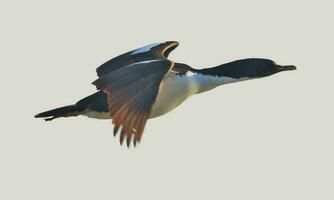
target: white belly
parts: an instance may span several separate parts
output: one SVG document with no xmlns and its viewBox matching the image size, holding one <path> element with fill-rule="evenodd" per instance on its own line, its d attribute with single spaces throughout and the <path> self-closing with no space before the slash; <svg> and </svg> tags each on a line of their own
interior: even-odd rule
<svg viewBox="0 0 334 200">
<path fill-rule="evenodd" d="M 86 116 L 90 118 L 101 119 L 111 119 L 110 113 L 108 112 L 99 112 L 93 111 L 89 111 L 82 114 L 82 115 Z"/>
<path fill-rule="evenodd" d="M 197 85 L 194 80 L 189 79 L 187 76 L 182 76 L 171 74 L 169 74 L 164 80 L 162 84 L 158 95 L 154 105 L 153 106 L 151 111 L 150 118 L 152 118 L 157 117 L 166 113 L 174 109 L 181 104 L 188 98 L 194 94 L 197 93 L 198 89 Z"/>
<path fill-rule="evenodd" d="M 156 100 L 152 108 L 151 113 L 149 118 L 152 118 L 160 116 L 174 109 L 187 99 L 189 97 L 197 92 L 196 82 L 189 80 L 188 76 L 181 76 L 177 75 L 170 73 L 172 74 L 167 75 L 164 80 L 162 84 Z M 110 112 L 103 112 L 89 111 L 82 114 L 90 118 L 103 119 L 110 119 Z"/>
</svg>

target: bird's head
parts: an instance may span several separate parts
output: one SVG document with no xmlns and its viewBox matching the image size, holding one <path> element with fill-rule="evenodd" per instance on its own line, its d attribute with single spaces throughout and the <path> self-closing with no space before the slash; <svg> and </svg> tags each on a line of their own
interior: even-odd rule
<svg viewBox="0 0 334 200">
<path fill-rule="evenodd" d="M 277 64 L 273 61 L 268 59 L 254 58 L 250 58 L 248 59 L 244 59 L 231 62 L 223 65 L 219 67 L 219 73 L 224 76 L 240 79 L 245 78 L 247 79 L 260 78 L 272 75 L 283 71 L 287 71 L 296 70 L 296 67 L 293 65 L 281 65 Z"/>
</svg>

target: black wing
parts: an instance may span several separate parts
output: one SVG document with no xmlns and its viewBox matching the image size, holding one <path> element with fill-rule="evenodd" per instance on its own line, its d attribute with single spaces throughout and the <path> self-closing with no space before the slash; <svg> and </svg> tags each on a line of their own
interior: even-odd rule
<svg viewBox="0 0 334 200">
<path fill-rule="evenodd" d="M 130 143 L 133 135 L 134 137 L 134 145 L 140 141 L 146 121 L 150 115 L 151 109 L 156 99 L 162 81 L 164 77 L 174 65 L 173 61 L 166 60 L 153 60 L 134 63 L 111 72 L 101 77 L 92 83 L 99 89 L 103 90 L 108 95 L 108 108 L 115 126 L 114 135 L 115 135 L 120 127 L 122 127 L 120 138 L 120 143 L 122 143 L 126 136 L 128 147 Z"/>
<path fill-rule="evenodd" d="M 169 53 L 177 47 L 179 43 L 175 41 L 167 41 L 169 42 L 151 44 L 134 50 L 121 55 L 114 58 L 108 61 L 100 66 L 96 69 L 97 75 L 100 77 L 110 72 L 131 64 L 138 62 L 151 60 L 158 59 L 164 59 L 168 57 Z"/>
</svg>

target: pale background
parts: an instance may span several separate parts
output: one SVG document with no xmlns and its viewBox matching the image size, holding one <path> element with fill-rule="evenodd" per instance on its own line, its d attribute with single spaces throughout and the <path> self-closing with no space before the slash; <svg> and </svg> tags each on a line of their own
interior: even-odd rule
<svg viewBox="0 0 334 200">
<path fill-rule="evenodd" d="M 327 1 L 216 1 L 94 1 L 89 3 L 82 1 L 34 1 L 1 1 L 0 14 L 1 118 L 0 153 L 0 199 L 187 199 L 293 199 L 334 199 L 333 128 L 333 5 Z M 162 117 L 149 121 L 141 144 L 136 148 L 121 147 L 113 135 L 110 121 L 100 121 L 83 117 L 56 120 L 50 123 L 32 118 L 34 114 L 44 110 L 73 103 L 81 98 L 94 92 L 95 88 L 90 84 L 96 77 L 94 68 L 113 57 L 146 44 L 176 39 L 181 44 L 169 57 L 174 60 L 187 63 L 196 68 L 213 66 L 240 58 L 255 57 L 270 58 L 281 64 L 296 64 L 299 71 L 282 73 L 268 78 L 223 86 L 212 91 L 193 97 L 176 110 Z"/>
</svg>

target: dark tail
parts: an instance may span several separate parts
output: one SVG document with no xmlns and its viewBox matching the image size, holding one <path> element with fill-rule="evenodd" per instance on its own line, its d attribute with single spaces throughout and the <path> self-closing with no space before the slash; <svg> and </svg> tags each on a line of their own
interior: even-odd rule
<svg viewBox="0 0 334 200">
<path fill-rule="evenodd" d="M 84 110 L 85 109 L 81 107 L 76 104 L 72 105 L 71 105 L 58 108 L 43 112 L 36 115 L 35 114 L 35 118 L 44 118 L 45 121 L 50 121 L 56 118 L 63 117 L 77 116 L 77 115 L 81 114 Z"/>
</svg>

